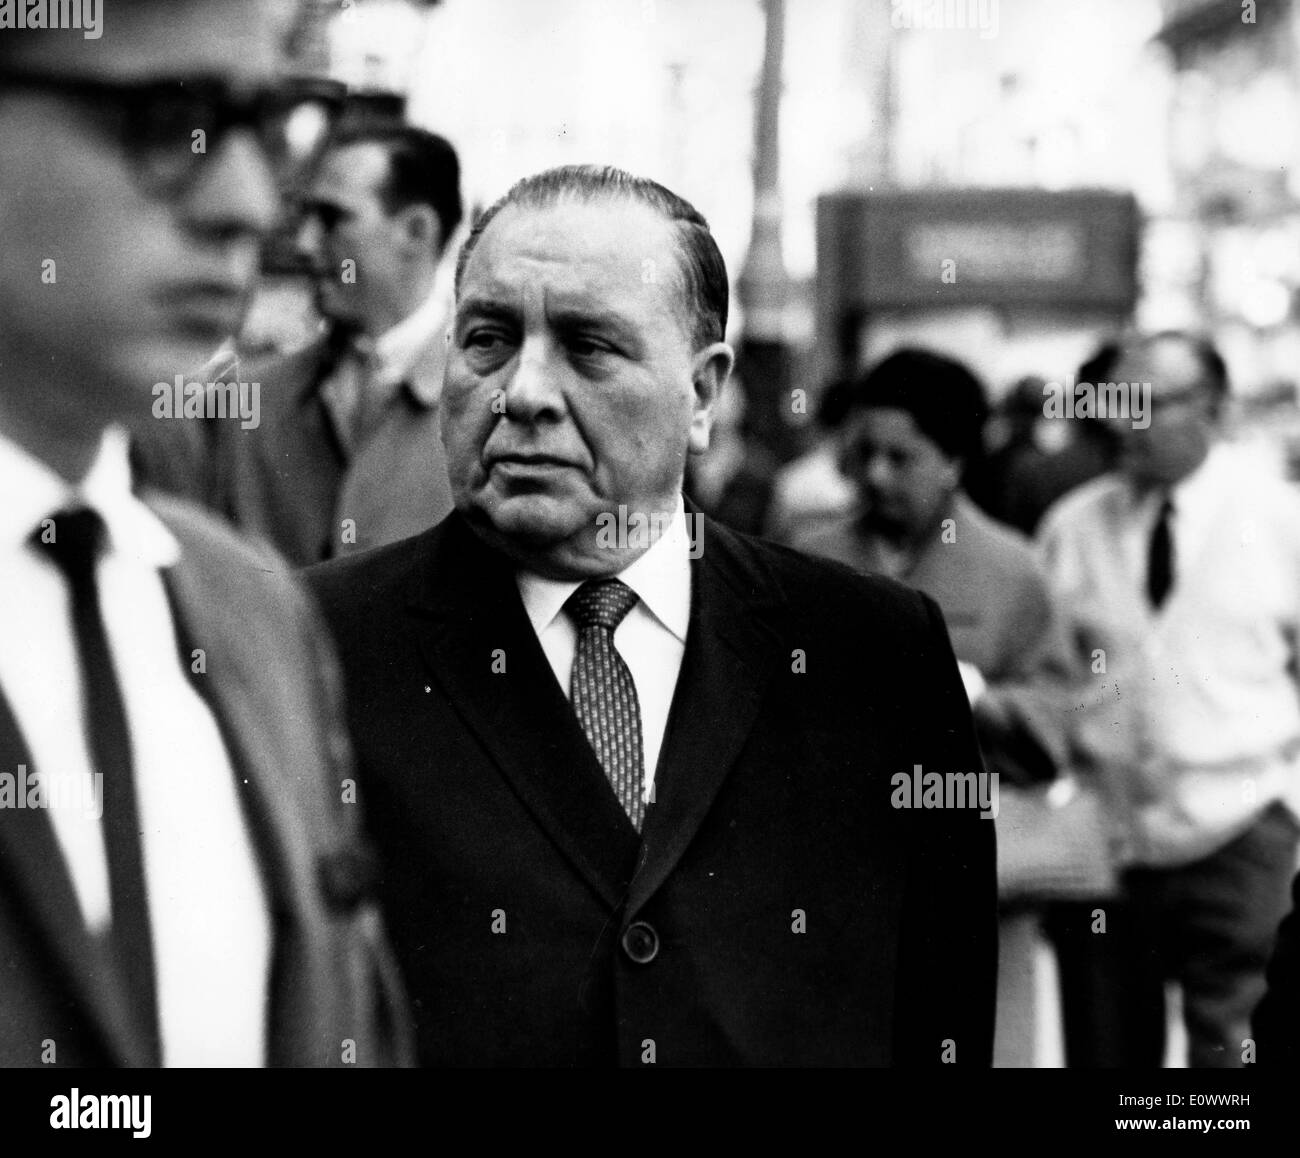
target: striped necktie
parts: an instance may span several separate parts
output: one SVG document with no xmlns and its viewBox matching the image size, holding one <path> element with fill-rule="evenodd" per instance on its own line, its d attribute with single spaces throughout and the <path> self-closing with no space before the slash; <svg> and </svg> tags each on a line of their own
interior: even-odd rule
<svg viewBox="0 0 1300 1158">
<path fill-rule="evenodd" d="M 639 599 L 634 591 L 617 579 L 587 581 L 566 601 L 565 610 L 577 628 L 578 640 L 571 676 L 571 702 L 590 743 L 618 799 L 639 833 L 644 817 L 644 761 L 640 707 L 633 676 L 613 643 L 614 631 Z"/>
</svg>

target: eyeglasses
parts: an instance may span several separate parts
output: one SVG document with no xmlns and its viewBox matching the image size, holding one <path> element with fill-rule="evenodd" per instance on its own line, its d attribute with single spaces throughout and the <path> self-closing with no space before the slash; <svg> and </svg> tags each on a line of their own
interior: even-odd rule
<svg viewBox="0 0 1300 1158">
<path fill-rule="evenodd" d="M 240 92 L 220 77 L 171 78 L 132 82 L 15 71 L 0 72 L 0 88 L 54 93 L 79 103 L 118 137 L 142 184 L 152 195 L 173 197 L 189 189 L 202 173 L 202 161 L 218 148 L 225 134 L 235 127 L 252 129 L 277 179 L 283 187 L 307 174 L 323 152 L 344 103 L 345 85 L 321 78 L 299 78 Z"/>
</svg>

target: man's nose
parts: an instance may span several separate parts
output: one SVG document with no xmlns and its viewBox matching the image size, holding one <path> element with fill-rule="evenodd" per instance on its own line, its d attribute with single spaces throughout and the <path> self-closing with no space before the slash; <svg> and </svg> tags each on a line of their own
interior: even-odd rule
<svg viewBox="0 0 1300 1158">
<path fill-rule="evenodd" d="M 542 337 L 525 339 L 520 349 L 513 372 L 505 388 L 505 404 L 507 416 L 515 421 L 531 423 L 540 419 L 556 417 L 564 411 L 563 395 L 560 386 L 563 368 L 553 343 Z"/>
<path fill-rule="evenodd" d="M 207 164 L 201 166 L 195 183 L 184 203 L 185 217 L 199 230 L 228 237 L 254 235 L 260 238 L 268 234 L 279 219 L 282 203 L 272 171 L 262 148 L 252 133 L 244 129 L 233 129 L 218 143 Z"/>
</svg>

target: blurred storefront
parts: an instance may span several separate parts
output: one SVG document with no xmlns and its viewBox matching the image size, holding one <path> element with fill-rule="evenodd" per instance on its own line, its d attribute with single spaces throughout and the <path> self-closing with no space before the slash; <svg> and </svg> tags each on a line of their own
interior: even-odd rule
<svg viewBox="0 0 1300 1158">
<path fill-rule="evenodd" d="M 1137 259 L 1140 235 L 1139 209 L 1131 194 L 1108 191 L 1058 191 L 1032 188 L 885 190 L 828 195 L 818 202 L 818 348 L 828 378 L 844 375 L 900 340 L 922 341 L 974 362 L 985 343 L 1005 348 L 1027 334 L 1110 334 L 1128 325 L 1137 297 Z"/>
<path fill-rule="evenodd" d="M 823 379 L 873 360 L 902 342 L 925 344 L 968 361 L 998 394 L 1023 375 L 1063 376 L 1073 370 L 1102 338 L 1144 310 L 1146 278 L 1134 279 L 1134 261 L 1145 272 L 1148 233 L 1137 225 L 1167 211 L 1172 197 L 1164 147 L 1169 67 L 1152 38 L 1161 25 L 1157 0 L 1004 0 L 982 5 L 937 6 L 934 20 L 925 5 L 876 5 L 891 27 L 875 57 L 861 64 L 887 77 L 877 145 L 820 199 L 816 374 Z M 844 297 L 843 264 L 869 257 L 863 239 L 843 236 L 845 213 L 870 216 L 872 203 L 882 206 L 875 229 L 921 230 L 927 237 L 916 241 L 932 260 L 925 291 L 891 299 L 889 268 L 860 272 L 859 300 Z M 1109 290 L 1099 296 L 1091 260 L 1109 261 Z M 864 312 L 856 322 L 844 312 L 857 306 Z M 990 281 L 990 261 L 1004 269 Z M 925 225 L 926 214 L 939 214 L 932 228 Z M 941 253 L 934 246 L 943 240 L 953 252 Z"/>
</svg>

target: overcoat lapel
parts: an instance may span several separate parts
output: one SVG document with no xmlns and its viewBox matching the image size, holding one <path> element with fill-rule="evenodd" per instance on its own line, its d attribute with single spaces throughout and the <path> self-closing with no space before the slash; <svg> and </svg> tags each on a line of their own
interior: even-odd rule
<svg viewBox="0 0 1300 1158">
<path fill-rule="evenodd" d="M 756 723 L 763 695 L 783 655 L 771 612 L 780 598 L 770 579 L 743 565 L 727 533 L 708 521 L 703 551 L 692 563 L 692 608 L 686 646 L 655 778 L 655 800 L 645 819 L 641 863 L 628 896 L 627 916 L 632 916 L 666 880 L 694 837 Z"/>
<path fill-rule="evenodd" d="M 408 613 L 430 673 L 539 825 L 599 896 L 614 909 L 622 904 L 637 858 L 639 839 L 612 790 L 538 642 L 519 596 L 512 567 L 478 539 L 458 514 L 452 514 L 419 558 Z"/>
<path fill-rule="evenodd" d="M 129 1018 L 130 1003 L 119 986 L 111 959 L 98 939 L 87 930 L 70 875 L 45 808 L 7 808 L 0 812 L 0 879 L 16 898 L 16 906 L 31 922 L 34 934 L 46 945 L 56 969 L 71 990 L 72 1005 L 83 1011 L 101 1038 L 115 1065 L 129 1067 L 156 1065 L 147 1030 Z M 2 771 L 17 775 L 18 765 L 25 765 L 29 779 L 37 772 L 7 700 L 0 693 L 0 751 L 7 759 Z M 57 1027 L 51 1026 L 51 1035 L 57 1043 Z"/>
<path fill-rule="evenodd" d="M 269 719 L 265 699 L 258 693 L 268 675 L 248 645 L 250 626 L 246 617 L 232 617 L 231 610 L 239 605 L 236 592 L 221 592 L 217 576 L 200 568 L 201 545 L 185 540 L 184 527 L 168 523 L 183 543 L 182 563 L 163 573 L 175 623 L 183 670 L 190 672 L 193 648 L 202 648 L 207 656 L 207 672 L 191 680 L 218 723 L 236 777 L 244 817 L 256 852 L 272 923 L 273 953 L 269 983 L 268 1066 L 316 1065 L 309 1027 L 321 1021 L 328 1006 L 328 986 L 317 976 L 304 925 L 309 890 L 315 887 L 309 841 L 292 801 L 278 782 L 295 755 L 281 750 L 275 720 Z"/>
</svg>

